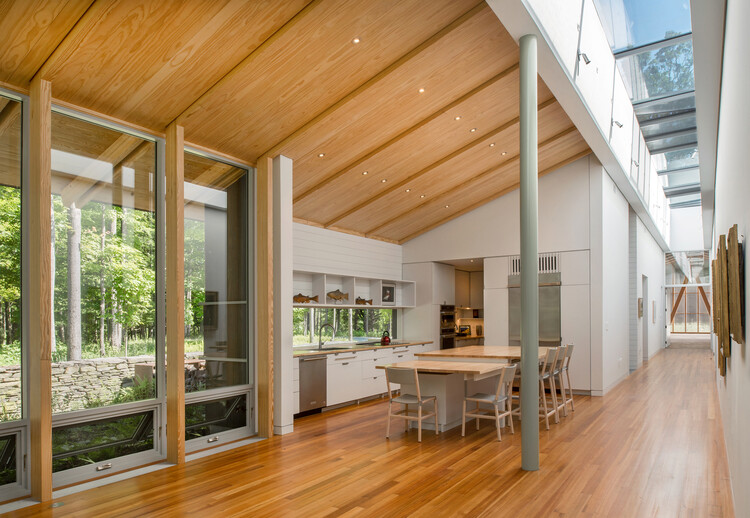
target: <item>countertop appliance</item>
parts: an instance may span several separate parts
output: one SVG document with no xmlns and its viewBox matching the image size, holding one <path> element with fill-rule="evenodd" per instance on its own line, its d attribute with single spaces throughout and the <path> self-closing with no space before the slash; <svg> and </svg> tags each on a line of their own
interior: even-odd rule
<svg viewBox="0 0 750 518">
<path fill-rule="evenodd" d="M 448 349 L 455 348 L 455 339 L 456 335 L 455 328 L 455 305 L 441 305 L 439 317 L 440 321 L 440 349 Z"/>
<path fill-rule="evenodd" d="M 300 413 L 322 408 L 326 406 L 327 394 L 327 365 L 326 356 L 308 356 L 300 358 L 299 380 L 300 384 L 299 396 L 300 400 L 299 409 Z"/>
</svg>

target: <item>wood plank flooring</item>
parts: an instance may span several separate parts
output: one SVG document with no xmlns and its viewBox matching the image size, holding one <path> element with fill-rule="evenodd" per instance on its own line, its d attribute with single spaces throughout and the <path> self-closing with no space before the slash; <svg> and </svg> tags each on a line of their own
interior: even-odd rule
<svg viewBox="0 0 750 518">
<path fill-rule="evenodd" d="M 406 433 L 395 421 L 390 441 L 384 438 L 386 406 L 383 400 L 296 420 L 294 433 L 56 500 L 65 504 L 53 510 L 50 503 L 27 508 L 9 516 L 251 516 L 256 517 L 317 516 L 437 516 L 530 517 L 534 516 L 679 517 L 734 517 L 711 352 L 703 350 L 666 350 L 625 380 L 603 398 L 576 397 L 576 411 L 541 435 L 541 471 L 520 471 L 520 425 L 513 436 L 506 427 L 502 442 L 497 442 L 492 422 L 483 422 L 479 431 L 467 425 L 467 437 L 461 438 L 459 428 L 440 435 L 425 431 L 422 444 L 416 443 L 416 430 Z"/>
</svg>

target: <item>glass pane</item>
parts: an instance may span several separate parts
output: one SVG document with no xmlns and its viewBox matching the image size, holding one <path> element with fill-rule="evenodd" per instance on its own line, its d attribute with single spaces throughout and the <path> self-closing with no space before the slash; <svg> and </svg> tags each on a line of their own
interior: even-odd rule
<svg viewBox="0 0 750 518">
<path fill-rule="evenodd" d="M 185 252 L 185 357 L 186 391 L 191 392 L 248 383 L 248 322 L 247 318 L 248 198 L 247 171 L 208 158 L 186 153 L 185 158 L 184 248 Z"/>
<path fill-rule="evenodd" d="M 658 154 L 653 154 L 652 159 L 657 171 L 660 170 L 675 169 L 698 166 L 699 158 L 697 148 L 693 148 L 691 149 L 681 150 Z"/>
<path fill-rule="evenodd" d="M 155 197 L 155 143 L 58 113 L 52 113 L 52 244 L 55 281 L 53 311 L 54 331 L 52 377 L 53 411 L 57 413 L 152 398 L 156 395 L 151 373 L 155 360 L 155 294 L 156 250 Z"/>
<path fill-rule="evenodd" d="M 396 338 L 397 334 L 396 328 L 397 314 L 397 310 L 387 309 L 355 309 L 353 312 L 353 335 L 355 341 L 362 341 L 377 340 L 381 338 L 384 332 L 388 331 L 390 338 Z"/>
<path fill-rule="evenodd" d="M 670 205 L 679 203 L 692 202 L 700 202 L 700 193 L 695 193 L 691 194 L 671 197 L 669 200 Z"/>
<path fill-rule="evenodd" d="M 652 153 L 659 153 L 664 149 L 675 146 L 694 144 L 697 140 L 697 130 L 696 132 L 684 135 L 672 136 L 665 136 L 662 138 L 651 140 L 647 145 L 649 149 Z"/>
<path fill-rule="evenodd" d="M 213 401 L 190 404 L 186 405 L 185 414 L 186 440 L 193 439 L 247 426 L 247 414 L 246 395 L 243 394 Z"/>
<path fill-rule="evenodd" d="M 618 58 L 617 63 L 632 101 L 636 102 L 641 100 L 695 90 L 694 89 L 692 41 L 684 41 L 677 44 L 624 57 Z"/>
<path fill-rule="evenodd" d="M 649 120 L 647 119 L 640 119 L 641 125 L 641 130 L 645 138 L 657 135 L 678 131 L 696 128 L 696 119 L 694 112 L 690 111 L 690 116 L 671 121 L 665 120 L 664 122 L 654 123 L 643 125 L 643 120 Z M 659 117 L 651 117 L 657 121 Z"/>
<path fill-rule="evenodd" d="M 686 317 L 686 333 L 698 333 L 698 314 L 692 314 L 688 313 Z"/>
<path fill-rule="evenodd" d="M 697 302 L 697 290 L 694 288 L 690 288 L 685 296 L 687 305 L 686 310 L 687 313 L 697 313 L 698 309 Z"/>
<path fill-rule="evenodd" d="M 675 316 L 673 326 L 673 332 L 685 332 L 685 314 L 679 311 Z"/>
<path fill-rule="evenodd" d="M 657 42 L 669 37 L 685 34 L 691 32 L 691 23 L 689 3 L 682 0 L 594 0 L 608 39 L 613 52 Z"/>
<path fill-rule="evenodd" d="M 683 95 L 668 96 L 661 99 L 650 99 L 647 103 L 635 104 L 634 107 L 638 120 L 655 116 L 662 116 L 687 110 L 695 110 L 695 96 L 689 94 Z"/>
<path fill-rule="evenodd" d="M 4 131 L 0 132 L 0 153 L 2 157 L 0 168 L 0 374 L 0 422 L 19 419 L 22 415 L 21 386 L 21 305 L 20 296 L 21 274 L 21 193 L 20 189 L 21 167 L 21 106 L 19 102 L 0 97 L 0 115 L 8 126 Z"/>
<path fill-rule="evenodd" d="M 153 449 L 153 410 L 141 413 L 53 428 L 52 433 L 53 473 L 81 466 L 102 462 L 126 455 Z"/>
<path fill-rule="evenodd" d="M 700 174 L 698 169 L 692 169 L 674 173 L 663 175 L 660 178 L 663 186 L 667 187 L 670 186 L 674 187 L 674 186 L 694 184 L 700 182 Z"/>
<path fill-rule="evenodd" d="M 16 442 L 16 434 L 11 434 L 13 435 L 0 436 L 0 486 L 17 482 Z"/>
</svg>

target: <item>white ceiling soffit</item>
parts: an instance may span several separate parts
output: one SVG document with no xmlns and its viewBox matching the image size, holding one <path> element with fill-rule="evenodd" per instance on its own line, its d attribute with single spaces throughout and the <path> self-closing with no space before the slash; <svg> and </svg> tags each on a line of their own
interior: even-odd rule
<svg viewBox="0 0 750 518">
<path fill-rule="evenodd" d="M 690 0 L 693 37 L 694 72 L 695 82 L 695 96 L 700 163 L 701 200 L 703 217 L 703 231 L 704 245 L 706 249 L 713 249 L 712 239 L 717 152 L 718 126 L 721 86 L 726 0 Z"/>
<path fill-rule="evenodd" d="M 538 41 L 538 72 L 598 159 L 610 175 L 617 186 L 664 252 L 669 251 L 669 246 L 648 210 L 646 203 L 631 182 L 628 173 L 624 171 L 609 144 L 609 135 L 604 135 L 595 120 L 572 78 L 561 64 L 562 60 L 551 46 L 534 16 L 523 0 L 485 0 L 495 14 L 517 43 L 524 34 L 536 34 Z"/>
</svg>

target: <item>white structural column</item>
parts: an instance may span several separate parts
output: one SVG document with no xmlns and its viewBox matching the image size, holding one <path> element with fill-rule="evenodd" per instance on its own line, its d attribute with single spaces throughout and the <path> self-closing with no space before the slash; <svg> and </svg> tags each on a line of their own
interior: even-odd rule
<svg viewBox="0 0 750 518">
<path fill-rule="evenodd" d="M 532 471 L 539 470 L 538 361 L 539 309 L 538 304 L 538 208 L 537 89 L 537 39 L 535 35 L 525 35 L 520 38 L 520 153 L 521 289 L 521 370 L 522 452 L 522 470 Z"/>
<path fill-rule="evenodd" d="M 274 273 L 273 277 L 274 321 L 274 361 L 273 366 L 274 376 L 274 434 L 282 435 L 293 431 L 294 402 L 293 397 L 293 345 L 292 341 L 293 313 L 293 191 L 293 160 L 281 155 L 273 158 L 273 263 Z"/>
</svg>

